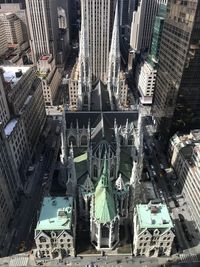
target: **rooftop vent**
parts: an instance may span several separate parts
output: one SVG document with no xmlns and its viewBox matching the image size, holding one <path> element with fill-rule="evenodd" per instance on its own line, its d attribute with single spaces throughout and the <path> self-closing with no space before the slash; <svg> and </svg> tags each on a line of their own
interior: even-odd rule
<svg viewBox="0 0 200 267">
<path fill-rule="evenodd" d="M 61 217 L 66 217 L 66 212 L 63 210 L 58 210 L 58 216 Z"/>
<path fill-rule="evenodd" d="M 56 204 L 56 200 L 53 200 L 52 203 L 53 206 L 56 206 L 57 202 Z"/>
<path fill-rule="evenodd" d="M 19 69 L 16 73 L 15 71 L 15 74 L 16 78 L 20 78 L 22 75 L 22 70 Z"/>
<path fill-rule="evenodd" d="M 151 206 L 151 213 L 155 214 L 156 213 L 158 212 L 158 207 L 156 206 Z"/>
</svg>

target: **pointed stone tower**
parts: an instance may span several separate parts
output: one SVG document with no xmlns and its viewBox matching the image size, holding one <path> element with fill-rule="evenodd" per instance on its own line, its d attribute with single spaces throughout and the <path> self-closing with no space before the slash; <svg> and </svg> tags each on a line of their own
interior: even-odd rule
<svg viewBox="0 0 200 267">
<path fill-rule="evenodd" d="M 80 185 L 79 192 L 79 211 L 82 216 L 84 216 L 87 221 L 88 221 L 90 213 L 90 204 L 92 197 L 92 196 L 94 192 L 94 185 L 89 175 L 89 173 L 85 181 L 81 187 Z"/>
<path fill-rule="evenodd" d="M 65 109 L 63 110 L 62 119 L 61 135 L 61 153 L 60 157 L 61 163 L 63 166 L 66 166 L 67 162 L 67 159 L 66 146 L 67 148 L 66 143 L 66 124 L 65 113 Z"/>
<path fill-rule="evenodd" d="M 75 196 L 76 194 L 77 182 L 75 166 L 74 157 L 73 146 L 71 142 L 71 146 L 69 152 L 68 160 L 67 173 L 67 177 L 68 177 L 66 185 L 67 191 L 66 190 L 67 195 L 70 195 Z"/>
<path fill-rule="evenodd" d="M 114 109 L 112 98 L 113 94 L 116 97 L 118 97 L 119 93 L 119 83 L 120 63 L 120 49 L 119 44 L 120 46 L 119 39 L 119 25 L 118 6 L 118 0 L 116 3 L 115 16 L 113 28 L 111 45 L 110 49 L 108 67 L 108 88 L 111 104 L 111 108 Z"/>
<path fill-rule="evenodd" d="M 118 210 L 120 217 L 120 222 L 122 223 L 128 216 L 128 210 L 129 192 L 129 186 L 127 185 L 125 185 L 124 181 L 123 181 L 121 173 L 120 173 L 118 178 L 115 183 L 115 190 L 116 200 L 118 204 Z"/>
<path fill-rule="evenodd" d="M 125 84 L 125 78 L 122 72 L 120 72 L 120 51 L 119 30 L 119 15 L 118 4 L 118 0 L 116 1 L 115 16 L 114 23 L 113 27 L 112 38 L 109 56 L 108 69 L 108 90 L 111 104 L 111 108 L 112 110 L 116 109 L 115 104 L 117 104 L 117 109 L 121 109 L 121 105 L 125 105 L 126 104 L 127 96 L 127 87 Z M 113 96 L 116 100 L 114 104 L 113 102 Z"/>
<path fill-rule="evenodd" d="M 88 27 L 87 22 L 85 16 L 84 17 L 85 12 L 84 13 L 82 9 L 81 27 L 80 40 L 79 65 L 79 75 L 78 96 L 78 109 L 82 109 L 83 105 L 86 106 L 89 111 L 90 109 L 90 97 L 92 86 L 91 68 L 89 52 L 89 40 L 88 40 L 86 32 L 88 31 Z M 83 10 L 83 5 L 81 7 Z"/>
</svg>

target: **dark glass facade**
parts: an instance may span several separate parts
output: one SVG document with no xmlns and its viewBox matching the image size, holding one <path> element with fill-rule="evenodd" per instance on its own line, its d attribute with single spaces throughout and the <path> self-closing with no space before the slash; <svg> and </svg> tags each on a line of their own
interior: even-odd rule
<svg viewBox="0 0 200 267">
<path fill-rule="evenodd" d="M 177 131 L 187 131 L 196 128 L 200 128 L 200 1 L 196 0 L 178 1 L 170 0 L 168 4 L 166 18 L 164 24 L 159 55 L 159 62 L 156 86 L 153 103 L 152 111 L 155 121 L 157 131 L 163 139 L 167 141 L 170 136 Z"/>
</svg>

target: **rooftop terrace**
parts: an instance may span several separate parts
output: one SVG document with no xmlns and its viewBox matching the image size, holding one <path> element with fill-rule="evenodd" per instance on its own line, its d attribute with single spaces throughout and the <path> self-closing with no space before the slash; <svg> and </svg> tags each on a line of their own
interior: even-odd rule
<svg viewBox="0 0 200 267">
<path fill-rule="evenodd" d="M 31 67 L 23 66 L 0 66 L 3 70 L 4 71 L 3 75 L 6 82 L 9 83 L 10 83 L 11 87 L 15 86 L 20 80 L 23 76 Z"/>
<path fill-rule="evenodd" d="M 166 205 L 164 204 L 140 204 L 136 206 L 136 207 L 138 218 L 139 229 L 153 228 L 157 229 L 158 228 L 172 228 L 173 226 L 172 220 L 171 220 L 169 212 Z"/>
<path fill-rule="evenodd" d="M 43 200 L 42 206 L 39 219 L 37 225 L 36 230 L 71 230 L 72 219 L 73 203 L 73 198 L 71 197 L 45 197 Z"/>
</svg>

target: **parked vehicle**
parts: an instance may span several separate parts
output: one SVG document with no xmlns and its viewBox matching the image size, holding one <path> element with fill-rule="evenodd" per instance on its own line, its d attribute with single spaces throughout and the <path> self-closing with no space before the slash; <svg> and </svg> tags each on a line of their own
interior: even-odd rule
<svg viewBox="0 0 200 267">
<path fill-rule="evenodd" d="M 179 220 L 180 222 L 184 222 L 185 220 L 184 216 L 182 214 L 178 214 Z"/>
</svg>

